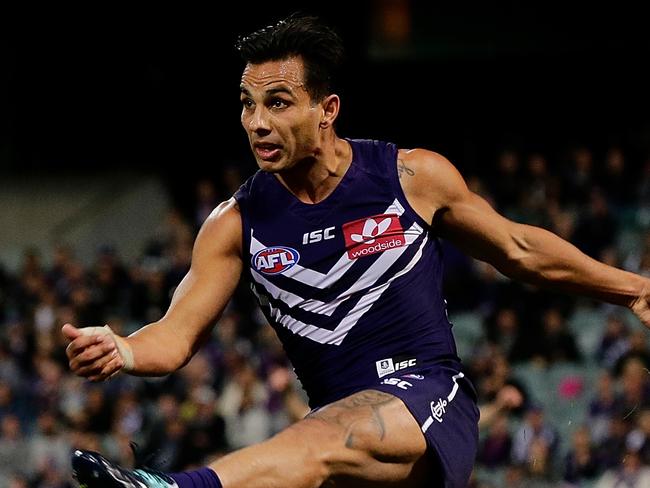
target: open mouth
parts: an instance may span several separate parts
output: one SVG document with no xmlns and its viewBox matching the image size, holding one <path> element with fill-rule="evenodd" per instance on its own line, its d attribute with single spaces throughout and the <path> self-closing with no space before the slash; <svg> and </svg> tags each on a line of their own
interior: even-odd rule
<svg viewBox="0 0 650 488">
<path fill-rule="evenodd" d="M 276 144 L 270 143 L 255 143 L 254 146 L 255 151 L 259 158 L 263 160 L 273 160 L 278 158 L 280 154 L 281 150 L 281 146 Z"/>
</svg>

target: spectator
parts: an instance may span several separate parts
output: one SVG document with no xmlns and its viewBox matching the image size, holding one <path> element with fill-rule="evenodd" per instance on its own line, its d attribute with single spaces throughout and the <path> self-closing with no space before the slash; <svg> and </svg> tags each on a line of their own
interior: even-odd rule
<svg viewBox="0 0 650 488">
<path fill-rule="evenodd" d="M 19 469 L 25 465 L 25 460 L 29 459 L 29 448 L 28 443 L 23 434 L 23 427 L 20 422 L 19 418 L 15 415 L 10 414 L 4 416 L 0 421 L 0 482 L 9 478 L 14 474 L 19 473 Z"/>
<path fill-rule="evenodd" d="M 596 482 L 595 488 L 618 488 L 622 487 L 629 488 L 644 488 L 650 486 L 650 467 L 643 465 L 637 452 L 628 450 L 624 452 L 621 462 L 618 468 L 609 470 Z"/>
<path fill-rule="evenodd" d="M 646 408 L 639 412 L 635 428 L 627 435 L 626 442 L 627 449 L 638 453 L 641 461 L 645 466 L 650 466 L 650 409 Z"/>
<path fill-rule="evenodd" d="M 225 386 L 220 402 L 220 410 L 226 422 L 226 430 L 232 447 L 236 449 L 264 440 L 271 434 L 271 418 L 265 407 L 268 397 L 268 392 L 250 363 L 245 360 L 235 372 L 232 379 Z"/>
<path fill-rule="evenodd" d="M 565 318 L 557 307 L 551 307 L 543 311 L 541 336 L 537 342 L 534 355 L 539 355 L 546 363 L 550 364 L 560 362 L 576 362 L 580 360 L 580 355 L 577 348 L 574 337 L 567 328 Z"/>
<path fill-rule="evenodd" d="M 616 407 L 618 415 L 627 418 L 638 409 L 642 409 L 650 406 L 650 376 L 646 364 L 639 358 L 635 356 L 631 356 L 624 361 L 622 365 L 620 378 L 621 390 L 617 396 L 616 401 Z"/>
<path fill-rule="evenodd" d="M 498 208 L 507 214 L 512 211 L 519 199 L 519 195 L 522 187 L 522 181 L 519 173 L 520 169 L 520 162 L 518 153 L 512 149 L 505 149 L 498 154 L 497 158 L 496 171 L 491 186 L 492 192 L 495 196 Z"/>
<path fill-rule="evenodd" d="M 618 374 L 622 371 L 623 365 L 628 362 L 629 359 L 636 358 L 643 364 L 647 371 L 650 366 L 650 352 L 648 349 L 648 344 L 647 331 L 636 329 L 628 335 L 626 343 L 626 350 L 617 360 L 614 366 L 614 372 Z"/>
<path fill-rule="evenodd" d="M 589 481 L 594 479 L 598 472 L 598 462 L 591 442 L 591 438 L 588 426 L 581 426 L 573 433 L 572 440 L 572 447 L 565 459 L 564 480 L 579 487 L 584 481 Z"/>
<path fill-rule="evenodd" d="M 611 213 L 609 206 L 601 190 L 597 188 L 593 188 L 590 192 L 589 199 L 589 205 L 579 218 L 577 223 L 573 240 L 577 247 L 590 256 L 599 259 L 606 250 L 615 244 L 614 240 L 617 233 L 617 224 L 615 219 Z"/>
<path fill-rule="evenodd" d="M 208 179 L 201 179 L 196 183 L 195 194 L 196 203 L 195 204 L 195 212 L 194 227 L 198 230 L 203 223 L 214 209 L 220 201 L 217 195 L 217 192 L 213 182 Z"/>
<path fill-rule="evenodd" d="M 621 317 L 617 314 L 608 314 L 606 322 L 605 329 L 596 354 L 599 364 L 612 371 L 619 360 L 630 348 L 628 333 L 627 327 Z"/>
<path fill-rule="evenodd" d="M 630 424 L 627 419 L 620 416 L 614 416 L 610 418 L 609 425 L 608 435 L 600 444 L 597 449 L 598 462 L 602 469 L 613 469 L 617 467 L 622 460 L 621 455 L 626 449 L 626 437 L 630 430 Z"/>
<path fill-rule="evenodd" d="M 514 462 L 531 467 L 538 462 L 543 465 L 535 468 L 534 473 L 545 476 L 550 468 L 551 457 L 557 445 L 558 437 L 556 430 L 547 423 L 544 418 L 544 412 L 541 406 L 533 405 L 528 410 L 524 421 L 514 436 L 512 452 L 512 458 Z"/>
<path fill-rule="evenodd" d="M 583 145 L 578 145 L 571 150 L 570 155 L 569 162 L 563 175 L 563 194 L 569 206 L 581 206 L 587 203 L 595 178 L 593 172 L 593 153 L 589 148 Z"/>
<path fill-rule="evenodd" d="M 64 434 L 61 430 L 61 426 L 54 411 L 46 410 L 39 414 L 37 421 L 37 428 L 35 434 L 32 435 L 29 442 L 29 463 L 37 472 L 40 478 L 45 478 L 51 477 L 51 471 L 68 474 L 70 469 L 69 456 L 72 447 Z"/>
<path fill-rule="evenodd" d="M 628 204 L 634 195 L 630 190 L 632 183 L 629 178 L 624 150 L 618 145 L 612 145 L 606 151 L 604 163 L 599 179 L 599 184 L 603 189 L 609 203 L 616 209 L 620 209 Z"/>
<path fill-rule="evenodd" d="M 497 414 L 488 430 L 486 436 L 480 444 L 477 460 L 489 468 L 493 468 L 506 465 L 509 461 L 512 448 L 512 438 L 509 431 L 508 418 L 506 414 Z"/>
<path fill-rule="evenodd" d="M 614 381 L 609 371 L 605 370 L 600 373 L 596 386 L 596 392 L 595 397 L 590 400 L 589 407 L 588 417 L 591 430 L 591 436 L 598 445 L 609 436 L 610 422 L 616 412 L 616 400 L 614 388 Z"/>
<path fill-rule="evenodd" d="M 213 459 L 226 453 L 229 447 L 226 439 L 225 420 L 218 414 L 217 407 L 218 399 L 212 388 L 205 385 L 194 387 L 190 394 L 189 398 L 184 407 L 184 419 L 188 427 L 183 459 L 185 465 L 192 465 L 196 466 L 203 465 L 206 458 Z"/>
</svg>

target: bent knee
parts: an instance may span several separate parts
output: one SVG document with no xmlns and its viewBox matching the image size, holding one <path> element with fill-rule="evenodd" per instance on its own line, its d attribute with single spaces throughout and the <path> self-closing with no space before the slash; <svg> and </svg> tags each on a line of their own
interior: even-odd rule
<svg viewBox="0 0 650 488">
<path fill-rule="evenodd" d="M 284 433 L 293 437 L 295 441 L 301 444 L 309 455 L 315 459 L 324 462 L 328 461 L 333 452 L 338 452 L 345 447 L 346 429 L 343 425 L 316 417 L 309 417 L 298 422 L 290 426 Z"/>
<path fill-rule="evenodd" d="M 310 473 L 310 477 L 324 481 L 330 478 L 333 473 L 332 466 L 337 460 L 341 458 L 342 452 L 341 434 L 337 428 L 312 418 L 307 418 L 293 424 L 275 436 L 271 441 L 283 446 L 291 446 L 292 456 L 296 463 L 304 470 Z"/>
</svg>

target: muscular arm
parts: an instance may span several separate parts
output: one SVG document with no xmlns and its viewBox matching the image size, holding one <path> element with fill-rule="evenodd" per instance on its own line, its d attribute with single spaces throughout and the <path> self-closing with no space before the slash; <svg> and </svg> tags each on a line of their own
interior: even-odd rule
<svg viewBox="0 0 650 488">
<path fill-rule="evenodd" d="M 191 268 L 176 289 L 167 313 L 158 321 L 144 327 L 126 339 L 133 352 L 134 362 L 134 373 L 144 375 L 163 375 L 171 372 L 186 364 L 201 344 L 203 338 L 207 335 L 227 304 L 239 280 L 242 268 L 241 251 L 241 218 L 235 202 L 231 200 L 218 206 L 208 218 L 200 230 L 194 245 Z"/>
<path fill-rule="evenodd" d="M 612 303 L 627 306 L 633 309 L 646 325 L 650 324 L 647 302 L 650 284 L 646 278 L 606 265 L 587 256 L 570 243 L 543 229 L 510 221 L 494 211 L 486 201 L 468 189 L 463 179 L 450 162 L 440 155 L 420 149 L 400 152 L 398 164 L 410 171 L 402 169 L 400 179 L 409 202 L 422 217 L 431 222 L 442 237 L 446 238 L 476 258 L 490 263 L 509 277 L 533 284 L 551 287 L 556 290 L 589 296 Z"/>
<path fill-rule="evenodd" d="M 153 376 L 169 374 L 186 364 L 199 347 L 226 306 L 239 280 L 242 268 L 241 247 L 242 238 L 240 213 L 234 200 L 230 200 L 217 207 L 203 225 L 194 244 L 191 267 L 175 291 L 169 309 L 161 319 L 144 327 L 125 339 L 96 327 L 78 329 L 69 324 L 64 325 L 63 332 L 71 341 L 67 349 L 71 369 L 76 373 L 94 380 L 106 379 L 127 364 L 130 374 Z"/>
</svg>

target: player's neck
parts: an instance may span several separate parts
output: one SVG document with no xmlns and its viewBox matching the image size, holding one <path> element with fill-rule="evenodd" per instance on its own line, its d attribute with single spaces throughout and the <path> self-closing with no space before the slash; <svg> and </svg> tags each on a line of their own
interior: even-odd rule
<svg viewBox="0 0 650 488">
<path fill-rule="evenodd" d="M 333 192 L 346 173 L 352 161 L 352 149 L 349 143 L 343 139 L 334 136 L 332 143 L 324 145 L 324 149 L 314 157 L 295 166 L 289 170 L 276 174 L 281 183 L 300 200 L 305 203 L 314 204 L 321 202 Z"/>
</svg>

